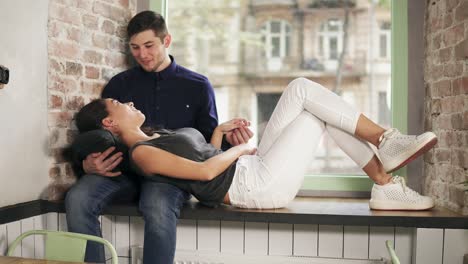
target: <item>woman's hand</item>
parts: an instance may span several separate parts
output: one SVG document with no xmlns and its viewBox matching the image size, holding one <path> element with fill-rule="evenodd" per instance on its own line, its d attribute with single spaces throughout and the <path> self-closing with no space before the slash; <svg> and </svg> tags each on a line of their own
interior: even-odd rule
<svg viewBox="0 0 468 264">
<path fill-rule="evenodd" d="M 215 128 L 220 132 L 224 134 L 225 134 L 234 130 L 234 129 L 246 127 L 250 126 L 250 122 L 248 120 L 241 118 L 235 118 L 231 120 L 223 123 L 217 126 L 219 127 Z"/>
</svg>

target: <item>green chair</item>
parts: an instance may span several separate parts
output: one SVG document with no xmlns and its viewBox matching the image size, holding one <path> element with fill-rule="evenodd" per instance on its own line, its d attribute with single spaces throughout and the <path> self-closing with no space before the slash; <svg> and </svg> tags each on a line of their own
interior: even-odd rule
<svg viewBox="0 0 468 264">
<path fill-rule="evenodd" d="M 32 235 L 45 235 L 45 259 L 48 260 L 60 261 L 79 262 L 84 262 L 87 241 L 94 241 L 105 245 L 111 253 L 112 257 L 112 264 L 118 264 L 118 259 L 116 251 L 110 242 L 102 238 L 95 236 L 76 233 L 58 231 L 38 230 L 32 230 L 22 234 L 11 243 L 6 256 L 11 256 L 16 248 L 25 237 Z"/>
<path fill-rule="evenodd" d="M 386 246 L 389 253 L 391 259 L 391 263 L 394 264 L 400 264 L 400 261 L 397 255 L 396 254 L 394 249 L 392 245 L 392 241 L 388 240 L 386 242 Z"/>
</svg>

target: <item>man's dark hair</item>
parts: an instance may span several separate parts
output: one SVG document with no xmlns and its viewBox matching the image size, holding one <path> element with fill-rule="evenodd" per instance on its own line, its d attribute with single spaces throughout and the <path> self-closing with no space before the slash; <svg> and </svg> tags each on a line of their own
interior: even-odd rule
<svg viewBox="0 0 468 264">
<path fill-rule="evenodd" d="M 152 30 L 156 36 L 160 38 L 162 43 L 164 38 L 168 33 L 167 27 L 163 16 L 155 12 L 151 11 L 142 11 L 133 17 L 129 22 L 127 28 L 127 35 L 129 39 L 136 34 L 140 33 L 147 30 Z"/>
<path fill-rule="evenodd" d="M 80 133 L 82 133 L 93 130 L 102 128 L 102 120 L 107 117 L 109 113 L 106 108 L 105 99 L 95 99 L 86 105 L 82 107 L 79 111 L 75 116 L 75 122 L 78 129 Z"/>
</svg>

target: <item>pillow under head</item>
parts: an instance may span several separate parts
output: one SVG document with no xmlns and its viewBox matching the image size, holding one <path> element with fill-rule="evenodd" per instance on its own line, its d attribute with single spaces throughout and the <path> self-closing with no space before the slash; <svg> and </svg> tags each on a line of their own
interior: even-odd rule
<svg viewBox="0 0 468 264">
<path fill-rule="evenodd" d="M 83 173 L 82 168 L 82 162 L 89 154 L 94 153 L 100 152 L 101 153 L 113 146 L 117 148 L 108 156 L 109 157 L 118 152 L 123 152 L 123 161 L 112 171 L 119 171 L 123 172 L 128 171 L 129 166 L 128 159 L 128 150 L 127 146 L 123 143 L 109 131 L 104 129 L 98 129 L 78 134 L 75 138 L 73 142 L 68 150 L 68 155 L 73 165 L 76 174 L 80 177 Z"/>
</svg>

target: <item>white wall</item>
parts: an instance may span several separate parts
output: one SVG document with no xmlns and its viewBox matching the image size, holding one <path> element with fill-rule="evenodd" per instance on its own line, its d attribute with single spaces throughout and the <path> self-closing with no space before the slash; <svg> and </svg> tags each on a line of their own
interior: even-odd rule
<svg viewBox="0 0 468 264">
<path fill-rule="evenodd" d="M 38 199 L 40 194 L 47 186 L 48 181 L 47 162 L 47 75 L 47 25 L 49 0 L 25 0 L 5 1 L 1 0 L 0 5 L 0 63 L 10 69 L 10 83 L 0 90 L 0 207 Z"/>
</svg>

